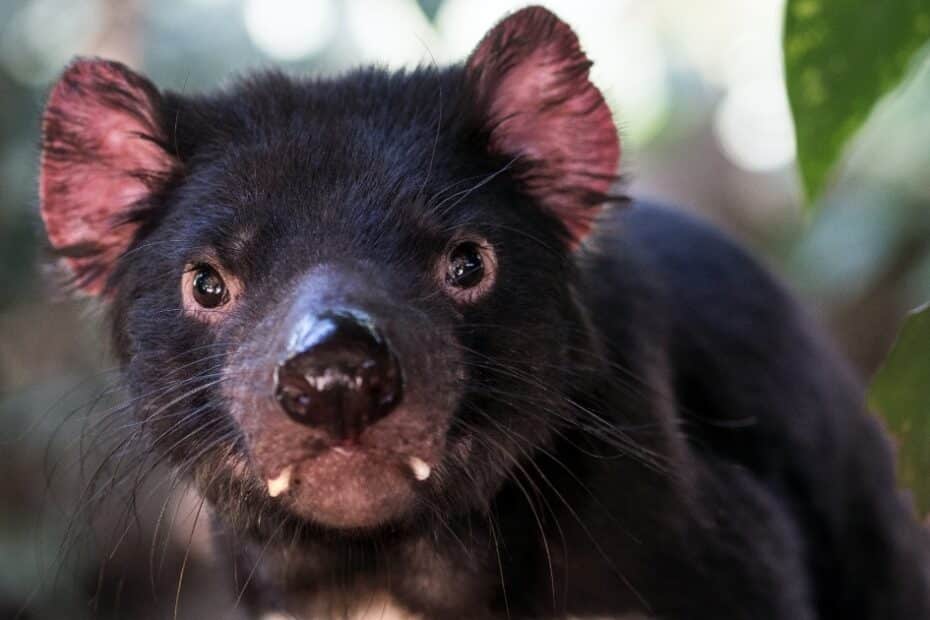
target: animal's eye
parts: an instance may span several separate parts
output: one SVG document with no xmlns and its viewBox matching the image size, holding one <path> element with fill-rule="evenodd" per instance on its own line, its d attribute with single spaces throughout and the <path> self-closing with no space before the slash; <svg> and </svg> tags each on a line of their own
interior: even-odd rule
<svg viewBox="0 0 930 620">
<path fill-rule="evenodd" d="M 451 286 L 462 289 L 472 288 L 481 283 L 485 276 L 485 267 L 481 248 L 476 242 L 469 242 L 460 243 L 454 247 L 449 255 L 447 273 L 447 283 Z"/>
<path fill-rule="evenodd" d="M 194 300 L 201 306 L 205 308 L 214 308 L 225 303 L 229 297 L 226 285 L 223 279 L 213 267 L 202 263 L 195 268 L 191 286 Z"/>
<path fill-rule="evenodd" d="M 439 264 L 438 278 L 447 295 L 459 303 L 472 304 L 489 292 L 495 284 L 498 268 L 498 260 L 494 249 L 486 240 L 460 240 L 449 247 Z"/>
</svg>

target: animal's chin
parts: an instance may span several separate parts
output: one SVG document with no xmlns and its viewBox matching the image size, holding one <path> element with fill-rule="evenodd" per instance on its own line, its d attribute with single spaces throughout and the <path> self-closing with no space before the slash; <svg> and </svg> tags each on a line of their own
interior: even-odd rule
<svg viewBox="0 0 930 620">
<path fill-rule="evenodd" d="M 231 416 L 241 429 L 243 453 L 247 454 L 249 486 L 258 481 L 265 489 L 261 503 L 267 508 L 278 509 L 308 523 L 339 530 L 372 529 L 401 523 L 419 514 L 424 505 L 423 499 L 436 493 L 439 486 L 433 470 L 443 461 L 447 448 L 448 421 L 452 414 L 451 408 L 426 407 L 408 395 L 410 401 L 354 436 L 340 437 L 326 430 L 297 423 L 281 411 L 276 402 L 259 402 L 249 399 L 236 400 Z"/>
<path fill-rule="evenodd" d="M 269 499 L 279 503 L 290 513 L 304 520 L 331 528 L 348 530 L 375 528 L 402 519 L 415 509 L 419 487 L 428 484 L 433 468 L 422 458 L 380 454 L 361 447 L 333 447 L 316 455 L 289 462 L 280 462 L 262 467 Z"/>
</svg>

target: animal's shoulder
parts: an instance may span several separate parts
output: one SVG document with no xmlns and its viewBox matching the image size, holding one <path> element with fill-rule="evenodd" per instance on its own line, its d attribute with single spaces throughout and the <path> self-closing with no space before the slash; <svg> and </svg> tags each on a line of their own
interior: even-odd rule
<svg viewBox="0 0 930 620">
<path fill-rule="evenodd" d="M 643 337 L 638 330 L 647 330 L 650 346 L 664 351 L 681 420 L 691 437 L 720 455 L 727 455 L 757 471 L 780 467 L 786 449 L 794 452 L 796 460 L 832 453 L 846 445 L 853 420 L 862 415 L 861 391 L 855 377 L 826 335 L 795 298 L 761 262 L 724 233 L 688 214 L 644 203 L 637 203 L 609 214 L 592 243 L 595 260 L 585 274 L 591 293 L 591 311 L 616 355 Z M 621 360 L 635 367 L 636 360 Z"/>
</svg>

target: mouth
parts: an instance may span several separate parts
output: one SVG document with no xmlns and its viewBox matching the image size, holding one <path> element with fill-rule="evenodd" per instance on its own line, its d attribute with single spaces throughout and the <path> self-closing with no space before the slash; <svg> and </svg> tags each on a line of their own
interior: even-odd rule
<svg viewBox="0 0 930 620">
<path fill-rule="evenodd" d="M 393 453 L 355 444 L 326 447 L 312 455 L 291 453 L 261 467 L 268 497 L 299 517 L 326 526 L 344 529 L 372 528 L 401 518 L 416 506 L 418 493 L 424 490 L 434 476 L 435 456 L 431 454 L 415 455 Z"/>
<path fill-rule="evenodd" d="M 267 491 L 270 498 L 275 498 L 284 493 L 290 488 L 292 475 L 294 471 L 294 465 L 289 465 L 281 469 L 280 473 L 273 477 L 266 480 Z M 432 468 L 427 462 L 420 458 L 415 456 L 408 456 L 404 462 L 409 469 L 414 479 L 421 482 L 426 481 L 430 476 L 432 472 Z M 340 447 L 336 447 L 332 450 L 345 456 L 351 456 L 350 452 L 346 448 Z"/>
</svg>

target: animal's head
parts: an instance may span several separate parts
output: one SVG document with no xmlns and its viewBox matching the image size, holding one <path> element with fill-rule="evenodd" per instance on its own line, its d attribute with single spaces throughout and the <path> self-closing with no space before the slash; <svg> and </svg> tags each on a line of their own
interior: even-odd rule
<svg viewBox="0 0 930 620">
<path fill-rule="evenodd" d="M 76 286 L 109 305 L 118 353 L 153 448 L 193 474 L 201 490 L 229 517 L 275 514 L 347 532 L 408 523 L 431 514 L 482 507 L 524 458 L 546 445 L 573 416 L 565 400 L 585 340 L 584 318 L 573 295 L 573 253 L 586 236 L 615 176 L 620 150 L 609 108 L 588 78 L 589 63 L 570 27 L 542 8 L 529 8 L 514 14 L 493 28 L 462 66 L 394 73 L 366 68 L 335 79 L 293 79 L 274 73 L 255 76 L 214 94 L 192 97 L 162 91 L 120 63 L 78 59 L 53 88 L 44 116 L 40 186 L 41 211 L 51 243 L 73 274 Z"/>
</svg>

